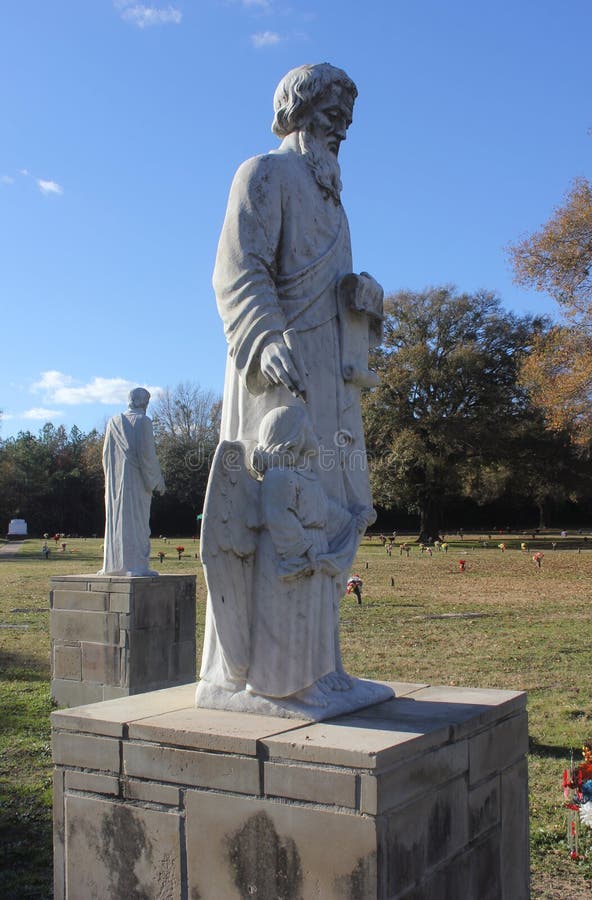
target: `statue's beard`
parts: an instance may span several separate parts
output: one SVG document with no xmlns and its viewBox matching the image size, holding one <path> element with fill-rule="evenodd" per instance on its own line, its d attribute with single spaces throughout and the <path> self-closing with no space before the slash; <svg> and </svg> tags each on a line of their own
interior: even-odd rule
<svg viewBox="0 0 592 900">
<path fill-rule="evenodd" d="M 313 172 L 315 178 L 322 190 L 330 195 L 336 203 L 340 204 L 340 195 L 342 188 L 340 173 L 340 167 L 336 156 L 309 130 L 303 130 L 298 133 L 300 150 Z"/>
</svg>

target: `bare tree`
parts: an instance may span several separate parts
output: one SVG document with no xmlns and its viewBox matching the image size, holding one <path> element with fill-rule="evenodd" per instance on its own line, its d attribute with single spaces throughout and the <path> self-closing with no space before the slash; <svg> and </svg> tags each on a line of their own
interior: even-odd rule
<svg viewBox="0 0 592 900">
<path fill-rule="evenodd" d="M 198 441 L 209 443 L 217 442 L 220 426 L 221 398 L 211 390 L 204 390 L 198 384 L 187 381 L 178 384 L 172 389 L 167 386 L 152 403 L 150 408 L 157 440 L 164 441 L 169 437 L 185 443 L 194 443 Z"/>
</svg>

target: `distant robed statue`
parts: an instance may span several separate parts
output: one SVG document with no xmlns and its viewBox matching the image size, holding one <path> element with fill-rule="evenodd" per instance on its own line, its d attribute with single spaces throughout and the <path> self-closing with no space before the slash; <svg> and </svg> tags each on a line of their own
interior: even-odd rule
<svg viewBox="0 0 592 900">
<path fill-rule="evenodd" d="M 103 467 L 105 475 L 105 509 L 106 517 L 103 566 L 98 575 L 155 576 L 159 573 L 149 569 L 150 539 L 149 519 L 152 495 L 155 490 L 161 493 L 165 491 L 165 484 L 156 453 L 151 419 L 146 415 L 150 394 L 146 389 L 139 387 L 130 391 L 128 411 L 111 417 L 107 425 L 103 449 Z"/>
</svg>

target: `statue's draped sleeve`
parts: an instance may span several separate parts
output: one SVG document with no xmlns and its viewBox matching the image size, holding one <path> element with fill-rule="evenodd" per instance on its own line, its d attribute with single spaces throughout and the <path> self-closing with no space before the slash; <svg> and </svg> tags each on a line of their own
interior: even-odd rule
<svg viewBox="0 0 592 900">
<path fill-rule="evenodd" d="M 158 459 L 156 453 L 152 422 L 148 416 L 143 416 L 135 423 L 138 430 L 136 448 L 138 462 L 146 489 L 151 493 L 156 488 L 160 488 L 164 487 L 163 477 Z"/>
<path fill-rule="evenodd" d="M 282 227 L 282 192 L 274 157 L 264 156 L 248 160 L 238 169 L 231 188 L 226 215 L 219 243 L 213 280 L 219 311 L 223 322 L 230 355 L 248 390 L 254 394 L 262 393 L 266 386 L 259 367 L 259 358 L 264 343 L 270 335 L 281 336 L 287 324 L 279 305 L 275 282 L 277 275 L 277 259 Z"/>
</svg>

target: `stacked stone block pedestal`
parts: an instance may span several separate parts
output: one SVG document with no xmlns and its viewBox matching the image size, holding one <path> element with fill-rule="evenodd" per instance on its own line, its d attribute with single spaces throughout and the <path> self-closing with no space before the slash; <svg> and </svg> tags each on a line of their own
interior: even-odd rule
<svg viewBox="0 0 592 900">
<path fill-rule="evenodd" d="M 83 575 L 55 576 L 51 579 L 50 608 L 52 697 L 60 706 L 76 706 L 196 681 L 195 596 L 195 575 L 163 575 L 156 577 L 138 577 Z"/>
<path fill-rule="evenodd" d="M 526 900 L 529 895 L 528 825 L 526 755 L 528 740 L 524 693 L 394 683 L 395 698 L 370 708 L 319 723 L 194 708 L 194 685 L 189 685 L 54 713 L 55 803 L 55 898 L 199 898 L 209 900 L 300 898 L 326 900 Z"/>
</svg>

